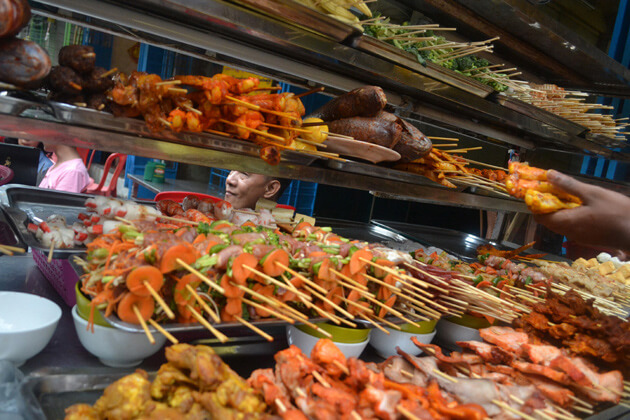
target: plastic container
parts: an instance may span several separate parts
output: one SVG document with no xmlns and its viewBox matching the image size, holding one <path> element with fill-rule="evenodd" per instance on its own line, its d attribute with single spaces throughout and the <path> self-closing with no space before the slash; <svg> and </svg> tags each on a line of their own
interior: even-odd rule
<svg viewBox="0 0 630 420">
<path fill-rule="evenodd" d="M 36 264 L 45 277 L 51 284 L 67 305 L 71 307 L 76 304 L 76 298 L 75 285 L 80 280 L 76 272 L 67 259 L 53 259 L 48 263 L 46 254 L 36 249 L 32 249 L 33 258 Z"/>
<path fill-rule="evenodd" d="M 155 169 L 154 167 L 152 182 L 157 183 L 164 183 L 165 175 L 165 165 L 164 161 L 160 161 L 155 163 Z"/>
<path fill-rule="evenodd" d="M 155 168 L 156 165 L 154 161 L 148 161 L 145 167 L 143 179 L 146 181 L 152 181 Z"/>
</svg>

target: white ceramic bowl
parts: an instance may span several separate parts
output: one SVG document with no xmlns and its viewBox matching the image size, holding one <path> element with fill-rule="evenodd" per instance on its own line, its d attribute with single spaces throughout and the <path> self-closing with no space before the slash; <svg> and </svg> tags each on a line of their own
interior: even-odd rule
<svg viewBox="0 0 630 420">
<path fill-rule="evenodd" d="M 373 329 L 369 343 L 381 357 L 386 358 L 397 355 L 396 346 L 407 353 L 416 356 L 422 353 L 422 350 L 415 345 L 410 339 L 415 336 L 418 341 L 425 344 L 430 344 L 436 333 L 435 330 L 426 334 L 411 333 L 397 330 L 392 328 L 384 327 L 390 333 L 389 335 L 378 329 Z"/>
<path fill-rule="evenodd" d="M 294 345 L 301 349 L 304 354 L 310 357 L 312 349 L 320 338 L 313 336 L 302 331 L 292 325 L 288 325 L 286 329 L 287 339 L 289 345 Z M 352 357 L 358 358 L 366 347 L 369 341 L 369 333 L 368 338 L 364 341 L 357 343 L 347 343 L 335 342 L 335 344 L 347 358 Z"/>
<path fill-rule="evenodd" d="M 151 345 L 144 333 L 133 333 L 124 331 L 114 328 L 110 328 L 94 325 L 94 333 L 87 330 L 87 321 L 80 316 L 75 305 L 72 310 L 73 317 L 76 331 L 80 341 L 86 350 L 98 358 L 103 364 L 113 367 L 130 367 L 135 366 L 141 363 L 143 359 L 152 355 L 161 349 L 165 343 L 166 337 L 154 330 L 152 330 L 156 343 Z"/>
<path fill-rule="evenodd" d="M 478 329 L 473 328 L 461 325 L 451 322 L 446 319 L 441 319 L 436 326 L 437 334 L 435 338 L 436 342 L 438 342 L 443 346 L 452 351 L 463 351 L 460 347 L 456 345 L 456 341 L 482 341 Z"/>
<path fill-rule="evenodd" d="M 61 308 L 52 301 L 33 294 L 14 292 L 0 292 L 0 360 L 8 360 L 19 366 L 44 349 L 50 340 L 54 332 L 62 314 Z"/>
</svg>

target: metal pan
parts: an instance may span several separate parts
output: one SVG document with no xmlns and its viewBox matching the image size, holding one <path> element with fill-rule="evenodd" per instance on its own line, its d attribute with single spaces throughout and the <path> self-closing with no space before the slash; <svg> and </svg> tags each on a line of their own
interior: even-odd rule
<svg viewBox="0 0 630 420">
<path fill-rule="evenodd" d="M 355 41 L 354 45 L 358 49 L 408 68 L 416 72 L 441 82 L 458 88 L 482 98 L 486 98 L 495 92 L 492 88 L 476 81 L 469 77 L 464 76 L 438 65 L 431 63 L 422 64 L 411 54 L 394 46 L 368 35 L 362 35 Z"/>
<path fill-rule="evenodd" d="M 33 233 L 29 231 L 27 227 L 29 223 L 36 223 L 37 219 L 45 220 L 52 215 L 61 215 L 65 217 L 68 225 L 71 225 L 78 220 L 78 214 L 85 211 L 84 202 L 92 195 L 70 193 L 21 185 L 8 185 L 0 188 L 0 202 L 8 218 L 24 243 L 33 249 L 39 250 L 47 255 L 50 250 L 43 247 Z M 85 247 L 55 249 L 51 258 L 56 259 L 66 259 L 73 255 L 84 253 Z"/>
</svg>

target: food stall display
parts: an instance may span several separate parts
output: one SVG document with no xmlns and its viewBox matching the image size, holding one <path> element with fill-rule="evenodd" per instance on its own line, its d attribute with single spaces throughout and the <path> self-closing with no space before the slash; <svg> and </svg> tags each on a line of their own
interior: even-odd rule
<svg viewBox="0 0 630 420">
<path fill-rule="evenodd" d="M 164 200 L 153 208 L 97 196 L 86 201 L 86 210 L 70 228 L 63 215 L 39 222 L 27 213 L 32 232 L 53 255 L 55 247 L 88 252 L 76 260 L 82 276 L 78 292 L 89 300 L 88 329 L 99 311 L 114 328 L 148 335 L 159 332 L 174 344 L 166 349 L 166 360 L 151 382 L 142 370 L 113 383 L 93 406 L 83 404 L 68 407 L 67 418 L 158 418 L 188 416 L 227 418 L 484 418 L 572 419 L 584 413 L 591 414 L 624 401 L 628 394 L 628 290 L 623 269 L 572 267 L 543 260 L 540 256 L 480 248 L 478 263 L 466 263 L 446 253 L 404 250 L 338 235 L 333 230 L 295 219 L 278 223 L 269 209 L 257 209 L 248 218 L 222 201 L 187 199 L 181 204 Z M 459 156 L 471 150 L 434 141 L 457 142 L 455 137 L 427 136 L 408 120 L 426 118 L 466 129 L 529 149 L 546 144 L 627 159 L 626 155 L 586 139 L 585 133 L 561 118 L 521 113 L 472 92 L 452 76 L 441 78 L 430 71 L 418 72 L 362 52 L 350 42 L 340 43 L 282 24 L 226 2 L 205 2 L 200 11 L 183 0 L 170 5 L 140 0 L 137 8 L 155 8 L 148 17 L 120 3 L 87 1 L 71 6 L 74 18 L 101 17 L 95 26 L 113 24 L 155 43 L 172 36 L 171 42 L 219 51 L 216 60 L 233 59 L 303 86 L 327 87 L 336 98 L 308 118 L 299 95 L 259 87 L 257 77 L 239 79 L 222 75 L 180 75 L 168 79 L 138 71 L 128 75 L 94 67 L 95 52 L 84 46 L 67 46 L 47 78 L 46 57 L 36 58 L 40 69 L 26 80 L 5 78 L 10 94 L 0 96 L 0 132 L 8 135 L 51 136 L 53 142 L 73 144 L 81 137 L 84 146 L 238 169 L 418 197 L 488 209 L 524 210 L 523 199 L 534 213 L 580 206 L 579 199 L 552 189 L 543 170 L 514 162 L 508 169 Z M 208 347 L 179 344 L 174 334 L 206 329 L 218 343 L 228 342 L 236 324 L 271 342 L 268 325 L 306 324 L 325 337 L 330 335 L 319 322 L 387 331 L 441 318 L 456 319 L 467 316 L 493 325 L 478 331 L 481 339 L 457 342 L 465 351 L 444 355 L 440 347 L 413 341 L 426 355 L 417 357 L 402 351 L 379 365 L 344 356 L 330 340 L 319 340 L 309 358 L 294 346 L 276 353 L 274 368 L 255 370 L 247 381 L 237 375 Z M 411 46 L 442 54 L 434 59 L 469 72 L 499 75 L 482 62 L 466 63 L 475 49 L 488 50 L 487 41 L 468 49 L 428 40 Z M 358 156 L 325 150 L 334 138 L 380 146 L 399 156 L 378 165 L 353 160 Z M 398 37 L 408 42 L 410 29 L 432 38 L 437 28 L 394 28 L 377 19 L 368 27 L 382 26 L 380 38 Z M 309 4 L 357 24 L 349 7 L 367 8 L 364 2 L 331 2 Z M 21 91 L 43 83 L 53 92 L 48 109 L 38 97 L 20 97 Z M 27 45 L 11 38 L 0 41 L 10 56 Z M 469 187 L 493 192 L 487 195 L 460 191 Z M 515 130 L 538 140 L 521 140 L 509 132 Z M 287 49 L 269 52 L 279 38 Z M 67 8 L 65 0 L 49 0 L 54 7 Z M 183 15 L 190 15 L 189 25 L 176 25 Z M 14 22 L 5 33 L 12 36 L 20 25 Z"/>
</svg>

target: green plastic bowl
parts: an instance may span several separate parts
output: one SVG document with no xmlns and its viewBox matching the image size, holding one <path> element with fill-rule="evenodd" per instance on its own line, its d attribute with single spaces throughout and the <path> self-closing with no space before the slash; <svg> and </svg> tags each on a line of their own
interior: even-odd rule
<svg viewBox="0 0 630 420">
<path fill-rule="evenodd" d="M 360 343 L 366 341 L 369 335 L 370 329 L 364 328 L 350 328 L 342 327 L 324 322 L 317 324 L 319 328 L 328 332 L 332 335 L 331 340 L 335 342 L 344 343 Z M 296 328 L 310 335 L 320 338 L 329 338 L 307 325 L 296 325 Z"/>
<path fill-rule="evenodd" d="M 487 319 L 480 317 L 474 316 L 469 314 L 465 314 L 460 317 L 451 317 L 447 318 L 447 321 L 460 325 L 471 328 L 478 329 L 490 327 L 492 325 Z"/>
<path fill-rule="evenodd" d="M 79 286 L 80 282 L 77 282 L 75 286 L 76 297 L 77 305 L 77 312 L 80 317 L 88 321 L 89 317 L 91 308 L 90 301 L 87 296 L 84 295 Z M 99 310 L 95 310 L 94 315 L 94 324 L 105 327 L 112 328 L 112 327 L 105 319 L 102 314 Z"/>
<path fill-rule="evenodd" d="M 438 321 L 439 320 L 431 320 L 429 321 L 420 321 L 416 323 L 418 326 L 411 324 L 403 324 L 399 325 L 402 332 L 414 334 L 429 334 L 433 332 Z"/>
</svg>

